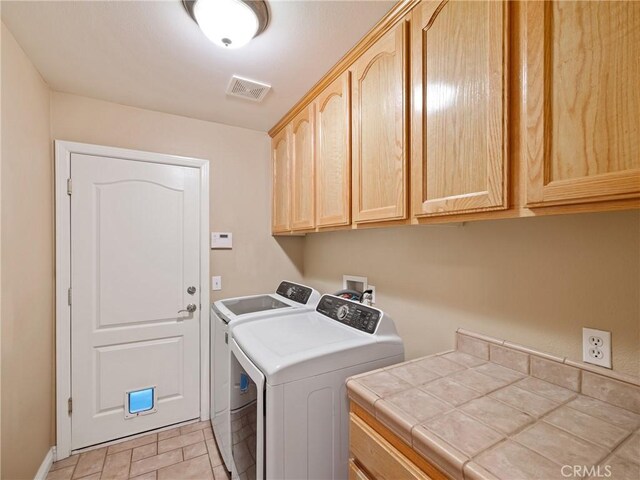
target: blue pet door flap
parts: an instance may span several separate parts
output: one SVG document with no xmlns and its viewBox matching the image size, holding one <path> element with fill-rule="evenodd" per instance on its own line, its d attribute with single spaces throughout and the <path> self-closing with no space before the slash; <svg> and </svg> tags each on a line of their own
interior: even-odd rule
<svg viewBox="0 0 640 480">
<path fill-rule="evenodd" d="M 132 418 L 137 416 L 156 412 L 157 408 L 156 403 L 157 403 L 156 386 L 141 389 L 126 391 L 124 401 L 125 418 Z"/>
</svg>

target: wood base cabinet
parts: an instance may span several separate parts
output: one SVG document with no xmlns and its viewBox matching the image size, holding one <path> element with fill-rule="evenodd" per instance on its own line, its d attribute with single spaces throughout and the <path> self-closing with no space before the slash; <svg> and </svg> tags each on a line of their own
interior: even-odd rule
<svg viewBox="0 0 640 480">
<path fill-rule="evenodd" d="M 640 193 L 640 1 L 554 1 L 550 2 L 526 2 L 526 67 L 527 186 L 527 205 L 533 207 L 638 197 Z"/>
<path fill-rule="evenodd" d="M 350 455 L 349 480 L 373 480 L 377 479 L 410 480 L 444 480 L 448 478 L 439 470 L 417 454 L 413 449 L 380 423 L 368 412 L 352 402 L 349 423 L 349 441 Z"/>
<path fill-rule="evenodd" d="M 412 90 L 414 94 L 412 112 L 412 216 L 417 217 L 507 208 L 507 134 L 506 130 L 507 102 L 507 4 L 501 1 L 449 1 L 435 0 L 423 2 L 412 11 Z"/>
</svg>

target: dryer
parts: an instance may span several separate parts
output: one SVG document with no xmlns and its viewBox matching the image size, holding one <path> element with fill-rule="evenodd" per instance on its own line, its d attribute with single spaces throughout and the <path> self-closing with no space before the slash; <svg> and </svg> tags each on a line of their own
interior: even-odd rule
<svg viewBox="0 0 640 480">
<path fill-rule="evenodd" d="M 232 477 L 254 479 L 346 479 L 348 475 L 348 405 L 346 381 L 350 376 L 404 361 L 404 348 L 393 321 L 381 310 L 331 295 L 323 295 L 315 311 L 280 317 L 276 316 L 253 324 L 232 326 L 231 353 L 231 403 L 244 406 L 231 410 L 232 432 Z M 242 396 L 250 400 L 243 403 Z"/>
<path fill-rule="evenodd" d="M 320 293 L 310 287 L 283 280 L 279 285 L 275 293 L 238 297 L 216 301 L 211 308 L 211 351 L 210 408 L 211 422 L 216 440 L 226 467 L 230 471 L 231 459 L 229 405 L 229 328 L 232 326 L 265 319 L 275 315 L 282 317 L 303 311 L 313 311 L 320 298 Z M 235 401 L 245 402 L 250 400 L 245 396 Z M 233 408 L 240 408 L 243 404 L 234 404 Z"/>
</svg>

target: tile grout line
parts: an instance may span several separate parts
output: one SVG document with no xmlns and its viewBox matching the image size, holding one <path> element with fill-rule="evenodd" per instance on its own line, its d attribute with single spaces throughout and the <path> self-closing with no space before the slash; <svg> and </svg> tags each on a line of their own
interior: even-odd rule
<svg viewBox="0 0 640 480">
<path fill-rule="evenodd" d="M 559 425 L 553 424 L 545 419 L 562 407 L 565 407 L 580 414 L 590 417 L 605 423 L 610 426 L 623 430 L 629 431 L 619 426 L 611 423 L 601 418 L 599 418 L 571 407 L 567 404 L 578 397 L 576 396 L 565 403 L 543 415 L 539 420 L 545 422 L 546 424 L 563 431 L 592 445 L 602 448 L 609 449 L 611 454 L 612 453 L 619 448 L 627 439 L 634 435 L 633 430 L 612 448 L 601 444 L 596 443 L 589 439 L 580 436 Z"/>
<path fill-rule="evenodd" d="M 617 452 L 620 450 L 623 445 L 626 445 L 627 441 L 637 433 L 633 431 L 627 436 L 611 450 L 605 458 L 613 457 L 615 455 L 619 455 Z M 636 464 L 640 465 L 640 460 L 637 462 L 633 461 L 632 463 L 636 463 Z"/>
<path fill-rule="evenodd" d="M 103 470 L 104 472 L 104 467 L 106 462 L 107 452 L 108 454 L 108 449 L 106 449 L 105 452 L 104 456 L 102 460 L 102 466 L 100 471 L 101 477 L 102 475 Z"/>
<path fill-rule="evenodd" d="M 464 474 L 464 467 L 479 456 L 484 453 L 495 448 L 505 442 L 510 440 L 546 459 L 551 460 L 547 457 L 538 453 L 517 441 L 513 437 L 523 431 L 533 426 L 539 421 L 543 421 L 543 418 L 575 399 L 578 395 L 577 392 L 570 398 L 558 403 L 555 407 L 539 417 L 523 411 L 518 408 L 501 401 L 498 399 L 493 399 L 498 402 L 512 408 L 517 411 L 525 414 L 531 417 L 534 420 L 522 426 L 508 434 L 498 430 L 480 419 L 459 409 L 461 407 L 479 398 L 494 398 L 487 396 L 491 393 L 510 386 L 516 386 L 516 383 L 520 382 L 523 378 L 519 378 L 503 386 L 489 392 L 475 399 L 472 399 L 457 406 L 454 405 L 452 411 L 459 411 L 464 414 L 501 435 L 504 437 L 494 444 L 473 455 L 467 455 L 468 459 L 463 463 L 462 468 L 463 476 Z M 413 445 L 413 432 L 416 427 L 422 425 L 431 433 L 448 445 L 451 445 L 451 444 L 435 432 L 431 430 L 422 423 L 414 425 L 411 429 L 412 441 L 412 447 Z M 452 380 L 450 380 L 475 391 L 473 388 Z M 541 395 L 537 395 L 540 397 L 553 402 L 556 402 Z M 517 387 L 529 393 L 534 393 L 523 388 Z M 429 395 L 434 398 L 438 398 L 433 395 Z M 566 433 L 573 435 L 570 431 Z M 460 449 L 452 445 L 455 449 Z M 617 448 L 622 444 L 620 443 L 616 448 Z M 490 377 L 494 379 L 498 377 Z M 430 392 L 423 392 L 428 394 Z M 466 368 L 469 370 L 472 368 Z M 553 463 L 557 463 L 554 460 Z"/>
<path fill-rule="evenodd" d="M 131 478 L 131 471 L 133 460 L 133 452 L 134 448 L 131 449 L 131 454 L 130 458 L 128 471 L 127 474 L 127 479 Z M 156 444 L 157 446 L 157 443 Z M 157 449 L 156 450 L 157 452 Z"/>
</svg>

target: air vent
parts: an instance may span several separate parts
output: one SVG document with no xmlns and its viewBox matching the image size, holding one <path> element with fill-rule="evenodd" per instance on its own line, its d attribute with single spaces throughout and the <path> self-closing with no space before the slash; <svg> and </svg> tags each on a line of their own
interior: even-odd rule
<svg viewBox="0 0 640 480">
<path fill-rule="evenodd" d="M 240 77 L 233 75 L 226 92 L 229 95 L 246 99 L 257 102 L 262 101 L 270 89 L 270 85 Z"/>
</svg>

